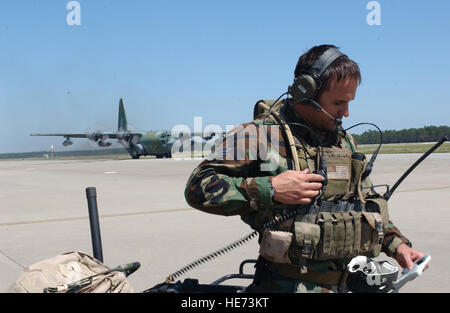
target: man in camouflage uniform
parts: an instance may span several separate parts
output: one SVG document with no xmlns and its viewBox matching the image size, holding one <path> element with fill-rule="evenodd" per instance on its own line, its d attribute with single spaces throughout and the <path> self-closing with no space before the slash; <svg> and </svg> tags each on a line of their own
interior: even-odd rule
<svg viewBox="0 0 450 313">
<path fill-rule="evenodd" d="M 275 101 L 259 101 L 254 108 L 254 121 L 239 126 L 229 133 L 212 155 L 205 160 L 194 170 L 187 183 L 185 197 L 190 205 L 205 212 L 222 215 L 240 215 L 243 221 L 259 232 L 260 254 L 256 267 L 255 280 L 248 290 L 256 292 L 327 292 L 345 288 L 345 266 L 356 252 L 368 252 L 359 246 L 365 236 L 354 228 L 357 220 L 358 227 L 364 210 L 370 211 L 370 207 L 378 207 L 383 219 L 382 227 L 378 228 L 380 250 L 372 250 L 368 255 L 375 257 L 381 251 L 396 259 L 401 266 L 411 268 L 414 261 L 423 256 L 422 252 L 412 249 L 411 244 L 391 222 L 387 214 L 387 206 L 373 189 L 370 179 L 359 174 L 359 180 L 347 179 L 346 195 L 326 194 L 328 188 L 333 190 L 332 179 L 342 179 L 342 168 L 327 161 L 328 183 L 323 190 L 324 176 L 317 174 L 322 147 L 329 147 L 334 153 L 348 150 L 352 158 L 359 155 L 354 142 L 350 135 L 344 132 L 337 121 L 349 115 L 348 104 L 355 96 L 357 87 L 361 79 L 358 65 L 343 54 L 333 61 L 320 77 L 322 83 L 315 97 L 323 111 L 305 103 L 297 102 L 291 96 L 268 109 Z M 310 70 L 321 55 L 334 46 L 323 45 L 314 47 L 300 57 L 295 70 L 295 78 L 299 77 L 305 70 Z M 334 239 L 327 243 L 334 245 L 341 240 L 342 244 L 332 248 L 324 246 L 323 236 L 327 236 L 324 220 L 328 216 L 333 216 L 333 223 L 330 227 L 337 227 L 335 216 L 342 216 L 342 229 L 354 230 L 341 235 L 346 239 Z M 296 208 L 299 213 L 271 226 L 269 232 L 263 228 L 265 223 L 282 218 L 289 208 Z M 320 204 L 325 195 L 331 204 L 322 215 L 310 214 L 314 204 Z M 320 240 L 314 239 L 315 233 L 306 231 L 304 238 L 301 229 L 322 222 Z M 320 258 L 320 250 L 334 251 L 327 256 Z M 277 251 L 274 255 L 263 251 L 267 248 Z M 343 204 L 345 209 L 335 210 L 338 205 Z M 265 235 L 276 241 L 266 242 Z M 357 250 L 351 250 L 357 241 L 358 245 Z M 269 114 L 269 110 L 274 112 L 273 116 Z"/>
</svg>

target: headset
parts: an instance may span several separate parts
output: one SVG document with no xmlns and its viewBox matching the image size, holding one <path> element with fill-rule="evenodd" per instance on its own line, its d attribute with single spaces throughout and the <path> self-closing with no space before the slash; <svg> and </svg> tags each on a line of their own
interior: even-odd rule
<svg viewBox="0 0 450 313">
<path fill-rule="evenodd" d="M 333 117 L 320 106 L 317 99 L 320 90 L 323 85 L 322 76 L 335 60 L 344 55 L 336 48 L 332 47 L 328 49 L 314 62 L 309 70 L 303 70 L 298 77 L 295 78 L 292 85 L 288 87 L 288 92 L 292 97 L 295 103 L 304 103 L 309 105 L 319 112 L 321 111 L 336 122 L 337 124 L 341 124 L 339 119 Z"/>
</svg>

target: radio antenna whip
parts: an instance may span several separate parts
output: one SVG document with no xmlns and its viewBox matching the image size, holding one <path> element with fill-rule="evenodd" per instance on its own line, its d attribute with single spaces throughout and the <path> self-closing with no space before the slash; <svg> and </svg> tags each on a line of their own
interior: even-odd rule
<svg viewBox="0 0 450 313">
<path fill-rule="evenodd" d="M 408 169 L 398 180 L 391 189 L 386 192 L 383 196 L 384 200 L 389 200 L 389 199 L 393 193 L 397 188 L 410 173 L 411 172 L 427 157 L 435 150 L 446 141 L 449 139 L 445 136 L 444 136 L 439 141 L 426 152 Z"/>
</svg>

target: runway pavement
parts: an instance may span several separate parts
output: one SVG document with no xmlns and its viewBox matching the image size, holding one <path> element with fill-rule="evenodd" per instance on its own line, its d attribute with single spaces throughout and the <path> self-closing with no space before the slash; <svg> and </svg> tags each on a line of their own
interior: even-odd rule
<svg viewBox="0 0 450 313">
<path fill-rule="evenodd" d="M 146 159 L 134 160 L 96 160 L 34 160 L 0 161 L 0 292 L 4 292 L 15 280 L 24 268 L 38 261 L 69 251 L 80 250 L 92 255 L 92 250 L 85 188 L 94 185 L 97 189 L 104 262 L 111 267 L 124 263 L 139 261 L 142 267 L 128 279 L 136 292 L 140 292 L 164 281 L 167 276 L 194 260 L 247 235 L 251 230 L 238 216 L 226 217 L 204 213 L 190 208 L 184 198 L 184 188 L 191 171 L 201 160 Z M 450 248 L 450 154 L 432 154 L 407 178 L 390 200 L 390 215 L 392 220 L 413 243 L 414 247 L 432 255 L 431 266 L 422 276 L 404 287 L 402 292 L 450 292 Z M 240 262 L 245 259 L 257 257 L 258 250 L 257 239 L 190 272 L 180 279 L 197 278 L 202 283 L 209 283 L 226 274 L 237 273 Z M 420 155 L 416 154 L 379 155 L 371 177 L 375 184 L 394 184 L 397 179 Z M 254 272 L 250 265 L 245 271 Z M 230 281 L 230 283 L 251 283 L 247 281 L 242 282 Z"/>
</svg>

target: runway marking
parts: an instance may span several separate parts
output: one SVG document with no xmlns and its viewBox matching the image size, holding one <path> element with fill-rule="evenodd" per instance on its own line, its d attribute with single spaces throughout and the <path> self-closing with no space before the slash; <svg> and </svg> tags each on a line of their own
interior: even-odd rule
<svg viewBox="0 0 450 313">
<path fill-rule="evenodd" d="M 99 218 L 103 218 L 118 217 L 127 216 L 142 215 L 162 213 L 167 213 L 187 211 L 196 210 L 192 208 L 182 208 L 180 209 L 154 210 L 137 212 L 123 213 L 109 214 L 99 215 Z M 67 221 L 80 220 L 89 219 L 89 216 L 82 216 L 80 217 L 73 217 L 61 218 L 41 220 L 29 221 L 24 221 L 5 223 L 0 223 L 0 227 L 19 225 L 32 224 Z"/>
<path fill-rule="evenodd" d="M 104 174 L 116 174 L 119 172 L 111 171 L 108 171 L 104 172 Z"/>
<path fill-rule="evenodd" d="M 25 269 L 25 266 L 22 265 L 15 260 L 10 257 L 7 255 L 2 251 L 0 251 L 1 256 L 2 255 L 9 260 L 23 269 Z"/>
</svg>

